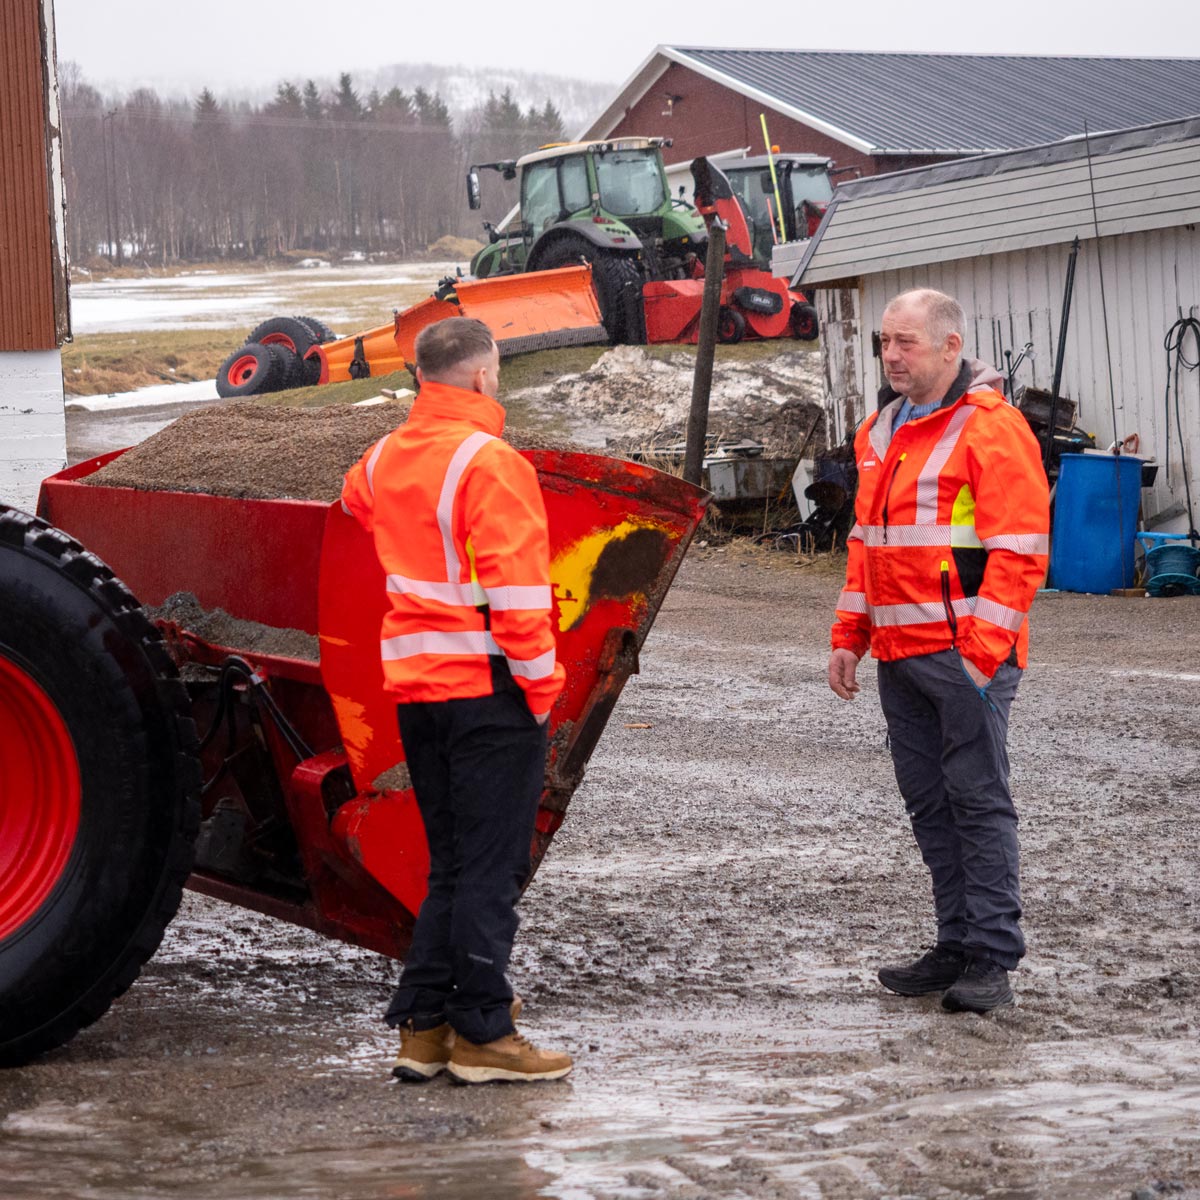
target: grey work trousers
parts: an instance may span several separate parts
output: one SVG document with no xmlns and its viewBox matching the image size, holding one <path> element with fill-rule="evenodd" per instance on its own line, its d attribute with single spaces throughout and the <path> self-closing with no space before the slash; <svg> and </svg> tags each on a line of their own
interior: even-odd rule
<svg viewBox="0 0 1200 1200">
<path fill-rule="evenodd" d="M 1009 767 L 1006 744 L 1009 711 L 1022 673 L 1015 665 L 1003 664 L 982 693 L 966 674 L 957 649 L 878 664 L 879 695 L 887 724 L 895 773 L 922 857 L 931 874 L 939 943 L 990 959 L 1011 971 L 1026 951 L 1019 921 L 1022 914 L 1019 885 L 1018 820 L 1008 787 Z"/>
</svg>

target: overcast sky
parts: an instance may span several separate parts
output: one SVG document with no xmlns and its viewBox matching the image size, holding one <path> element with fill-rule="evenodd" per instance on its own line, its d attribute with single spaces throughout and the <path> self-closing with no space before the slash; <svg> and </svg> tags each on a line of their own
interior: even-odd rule
<svg viewBox="0 0 1200 1200">
<path fill-rule="evenodd" d="M 623 82 L 658 44 L 863 50 L 995 52 L 1172 56 L 1200 54 L 1200 11 L 1192 0 L 1141 0 L 1133 5 L 1109 0 L 1005 0 L 997 5 L 945 0 L 826 0 L 822 3 L 720 0 L 643 3 L 518 0 L 510 5 L 474 0 L 289 0 L 268 4 L 245 0 L 203 0 L 193 4 L 158 0 L 55 0 L 59 60 L 77 61 L 90 81 L 123 89 L 144 83 L 189 94 L 206 83 L 217 89 L 272 88 L 279 80 L 324 77 L 397 63 L 427 62 L 513 68 L 615 83 Z"/>
</svg>

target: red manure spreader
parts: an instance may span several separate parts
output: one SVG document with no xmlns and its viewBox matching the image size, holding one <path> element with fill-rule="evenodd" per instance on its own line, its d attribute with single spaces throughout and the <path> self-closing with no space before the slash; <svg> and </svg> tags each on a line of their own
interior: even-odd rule
<svg viewBox="0 0 1200 1200">
<path fill-rule="evenodd" d="M 378 642 L 386 591 L 370 540 L 337 504 L 92 485 L 84 481 L 118 455 L 105 455 L 57 474 L 43 483 L 38 517 L 0 505 L 0 1062 L 14 1066 L 63 1043 L 104 1013 L 158 946 L 185 886 L 401 958 L 425 889 L 427 854 L 422 823 L 407 779 L 393 706 L 383 692 Z M 551 749 L 532 851 L 536 870 L 567 808 L 704 510 L 705 492 L 633 462 L 555 450 L 528 450 L 540 477 L 549 516 L 558 654 L 567 669 L 567 686 L 551 716 Z M 178 593 L 189 593 L 201 610 L 226 614 L 229 645 L 151 611 Z M 320 648 L 307 657 L 238 640 L 240 627 L 285 631 Z"/>
</svg>

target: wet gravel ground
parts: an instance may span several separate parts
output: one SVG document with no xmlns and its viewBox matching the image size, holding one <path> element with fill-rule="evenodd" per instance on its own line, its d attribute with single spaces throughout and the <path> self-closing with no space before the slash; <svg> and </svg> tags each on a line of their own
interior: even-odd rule
<svg viewBox="0 0 1200 1200">
<path fill-rule="evenodd" d="M 670 594 L 564 825 L 526 898 L 513 971 L 532 1037 L 574 1052 L 578 1068 L 567 1082 L 528 1088 L 403 1087 L 387 1076 L 394 1036 L 379 1021 L 395 969 L 385 959 L 192 895 L 142 978 L 100 1023 L 31 1067 L 0 1074 L 0 1196 L 40 1197 L 617 1198 L 989 1197 L 998 1200 L 1200 1197 L 1200 803 L 1196 739 L 1200 602 L 1042 595 L 1034 606 L 1032 664 L 1013 708 L 1010 747 L 1021 827 L 1029 957 L 1013 978 L 1018 1006 L 986 1017 L 943 1014 L 935 997 L 904 1001 L 877 986 L 875 967 L 924 947 L 933 937 L 927 882 L 895 791 L 869 664 L 858 701 L 842 704 L 824 684 L 828 624 L 839 583 L 837 565 L 738 549 L 693 551 Z"/>
</svg>

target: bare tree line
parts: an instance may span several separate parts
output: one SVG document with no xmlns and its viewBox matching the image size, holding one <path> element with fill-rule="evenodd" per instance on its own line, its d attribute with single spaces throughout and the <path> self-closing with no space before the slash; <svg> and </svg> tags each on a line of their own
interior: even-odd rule
<svg viewBox="0 0 1200 1200">
<path fill-rule="evenodd" d="M 106 257 L 117 264 L 127 258 L 161 264 L 184 261 L 273 258 L 303 251 L 332 254 L 354 251 L 407 255 L 421 252 L 442 236 L 478 232 L 477 216 L 467 209 L 462 175 L 468 162 L 517 156 L 563 135 L 562 120 L 552 101 L 523 110 L 508 89 L 463 115 L 456 126 L 442 97 L 421 87 L 358 94 L 348 73 L 341 76 L 337 88 L 323 94 L 311 80 L 301 86 L 284 82 L 269 103 L 227 105 L 206 89 L 193 101 L 164 100 L 152 89 L 140 89 L 118 101 L 107 100 L 70 64 L 64 64 L 61 77 L 69 245 L 74 262 Z M 513 192 L 496 187 L 488 210 L 511 201 Z"/>
</svg>

